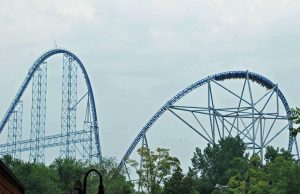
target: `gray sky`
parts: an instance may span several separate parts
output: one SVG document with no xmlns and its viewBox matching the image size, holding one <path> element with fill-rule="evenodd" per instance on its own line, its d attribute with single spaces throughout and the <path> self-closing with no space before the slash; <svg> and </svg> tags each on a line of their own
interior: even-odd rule
<svg viewBox="0 0 300 194">
<path fill-rule="evenodd" d="M 148 119 L 171 97 L 188 85 L 211 74 L 231 70 L 247 70 L 254 71 L 267 77 L 278 84 L 292 107 L 299 106 L 299 71 L 300 29 L 299 25 L 300 15 L 300 1 L 294 0 L 246 0 L 242 1 L 234 0 L 150 0 L 101 0 L 95 1 L 85 0 L 45 1 L 23 0 L 0 0 L 0 49 L 1 69 L 0 86 L 2 90 L 0 97 L 0 116 L 2 117 L 21 84 L 29 68 L 35 59 L 45 51 L 53 48 L 56 40 L 58 45 L 74 52 L 84 63 L 89 74 L 94 89 L 101 131 L 100 133 L 104 155 L 115 156 L 120 159 L 135 136 Z M 156 139 L 170 132 L 162 131 L 156 134 Z M 184 155 L 185 150 L 180 150 L 179 154 Z M 193 156 L 191 150 L 187 158 Z"/>
</svg>

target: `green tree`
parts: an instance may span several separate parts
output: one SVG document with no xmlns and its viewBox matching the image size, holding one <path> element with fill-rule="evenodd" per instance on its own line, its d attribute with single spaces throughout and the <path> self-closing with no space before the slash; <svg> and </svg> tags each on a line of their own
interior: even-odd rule
<svg viewBox="0 0 300 194">
<path fill-rule="evenodd" d="M 166 181 L 164 184 L 163 194 L 179 194 L 177 193 L 184 194 L 192 194 L 197 193 L 196 189 L 195 188 L 195 181 L 193 176 L 190 171 L 186 176 L 182 173 L 182 169 L 178 166 L 173 172 L 172 176 L 168 179 Z"/>
<path fill-rule="evenodd" d="M 201 193 L 210 193 L 213 191 L 216 184 L 226 185 L 231 177 L 241 170 L 243 174 L 246 170 L 244 167 L 245 161 L 248 157 L 244 155 L 246 147 L 242 140 L 238 137 L 229 137 L 220 140 L 219 144 L 209 145 L 205 148 L 203 152 L 197 147 L 192 160 L 192 170 L 199 176 L 198 183 L 198 191 Z"/>
<path fill-rule="evenodd" d="M 54 170 L 57 174 L 59 178 L 58 186 L 65 192 L 63 193 L 70 193 L 73 189 L 75 181 L 82 178 L 87 169 L 83 162 L 77 160 L 72 158 L 56 158 L 49 167 L 50 169 Z"/>
<path fill-rule="evenodd" d="M 295 109 L 291 109 L 291 114 L 290 118 L 294 125 L 294 128 L 291 128 L 290 130 L 292 135 L 295 136 L 300 132 L 300 108 L 296 107 Z M 297 127 L 295 127 L 296 124 Z"/>
<path fill-rule="evenodd" d="M 42 164 L 23 162 L 24 161 L 15 160 L 10 156 L 4 156 L 2 159 L 4 162 L 22 182 L 25 186 L 26 194 L 54 194 L 69 194 L 73 189 L 75 181 L 79 179 L 83 182 L 83 177 L 88 170 L 93 168 L 99 170 L 103 176 L 106 194 L 130 194 L 134 192 L 134 185 L 125 179 L 124 172 L 120 172 L 116 173 L 117 165 L 115 158 L 103 158 L 100 163 L 89 165 L 84 163 L 79 160 L 57 158 L 49 167 Z M 87 193 L 97 193 L 99 182 L 99 178 L 95 174 L 91 173 L 87 180 L 88 184 Z M 117 176 L 111 179 L 113 173 Z"/>
<path fill-rule="evenodd" d="M 299 193 L 300 189 L 300 176 L 299 178 L 300 171 L 300 167 L 299 163 L 294 160 L 285 157 L 281 155 L 280 155 L 276 157 L 274 161 L 268 164 L 266 168 L 266 171 L 268 175 L 269 184 L 271 185 L 270 193 Z"/>
<path fill-rule="evenodd" d="M 118 171 L 117 168 L 118 165 L 115 158 L 109 157 L 104 157 L 99 164 L 94 165 L 89 167 L 98 169 L 101 173 L 103 177 L 104 180 L 105 190 L 107 194 L 130 194 L 134 192 L 134 184 L 131 182 L 126 180 L 125 173 L 124 171 Z M 97 188 L 95 186 L 94 188 L 94 193 L 97 193 L 95 192 Z M 95 183 L 90 185 L 97 185 L 95 181 L 94 181 Z M 89 181 L 93 181 L 94 180 L 89 180 Z"/>
<path fill-rule="evenodd" d="M 247 165 L 248 171 L 244 177 L 239 174 L 232 176 L 229 181 L 228 185 L 230 189 L 229 190 L 235 194 L 241 193 L 250 194 L 254 193 L 257 194 L 280 194 L 299 193 L 300 189 L 300 179 L 299 175 L 300 171 L 300 166 L 298 162 L 292 158 L 291 154 L 287 151 L 282 149 L 281 151 L 277 150 L 272 147 L 267 147 L 265 156 L 266 162 L 267 164 L 263 165 L 258 155 L 252 156 Z"/>
<path fill-rule="evenodd" d="M 265 171 L 265 166 L 263 166 L 261 159 L 256 153 L 255 155 L 254 155 L 250 158 L 249 165 L 248 173 L 247 175 L 245 187 L 245 193 L 252 193 L 265 194 L 269 193 L 269 184 L 267 175 Z"/>
<path fill-rule="evenodd" d="M 182 185 L 183 177 L 184 179 L 184 174 L 182 173 L 182 169 L 179 167 L 177 167 L 174 171 L 171 177 L 167 180 L 166 181 L 164 185 L 164 194 L 168 194 L 183 193 Z"/>
<path fill-rule="evenodd" d="M 69 193 L 73 190 L 74 184 L 77 179 L 81 180 L 83 185 L 83 179 L 86 172 L 90 169 L 95 169 L 99 170 L 103 178 L 103 182 L 105 187 L 106 194 L 129 194 L 133 192 L 133 185 L 131 182 L 127 181 L 124 175 L 124 172 L 120 172 L 116 173 L 117 165 L 115 158 L 103 157 L 101 161 L 95 164 L 89 165 L 77 160 L 73 159 L 63 159 L 59 158 L 54 161 L 50 166 L 50 168 L 55 170 L 60 178 L 59 184 L 60 188 L 64 189 L 65 193 Z M 95 173 L 91 173 L 87 180 L 87 193 L 97 193 L 99 182 L 99 178 Z M 112 179 L 112 175 L 115 175 Z"/>
<path fill-rule="evenodd" d="M 13 159 L 11 156 L 6 155 L 2 159 L 3 161 L 21 181 L 24 185 L 26 190 L 26 194 L 52 194 L 54 193 L 59 194 L 63 194 L 64 192 L 58 186 L 59 179 L 55 171 L 52 170 L 43 164 L 25 162 Z"/>
<path fill-rule="evenodd" d="M 162 185 L 170 176 L 173 170 L 177 168 L 180 164 L 179 160 L 175 157 L 170 156 L 168 149 L 161 148 L 157 148 L 155 152 L 145 147 L 138 149 L 138 154 L 143 158 L 143 162 L 140 169 L 137 167 L 139 166 L 137 162 L 132 160 L 130 161 L 131 165 L 135 168 L 137 173 L 139 176 L 139 186 L 144 187 L 148 194 L 158 194 L 162 192 Z"/>
<path fill-rule="evenodd" d="M 280 156 L 284 157 L 287 160 L 293 160 L 293 158 L 292 154 L 288 151 L 284 149 L 281 149 L 279 152 L 279 149 L 274 149 L 274 147 L 270 146 L 269 145 L 266 149 L 265 159 L 267 163 L 274 162 L 277 157 Z"/>
</svg>

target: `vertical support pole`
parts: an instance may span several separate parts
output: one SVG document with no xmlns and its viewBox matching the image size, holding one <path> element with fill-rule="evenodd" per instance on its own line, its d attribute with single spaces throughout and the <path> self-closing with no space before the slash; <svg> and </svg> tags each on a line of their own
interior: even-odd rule
<svg viewBox="0 0 300 194">
<path fill-rule="evenodd" d="M 277 107 L 276 105 L 277 111 L 277 117 L 279 114 L 279 101 L 278 90 L 278 86 L 276 83 L 276 103 Z"/>
<path fill-rule="evenodd" d="M 225 136 L 224 137 L 225 133 L 224 135 L 225 132 L 224 119 L 223 115 L 222 117 L 222 136 L 223 140 Z"/>
<path fill-rule="evenodd" d="M 133 180 L 131 179 L 129 171 L 127 166 L 126 163 L 124 165 L 127 176 L 130 182 L 131 181 Z"/>
<path fill-rule="evenodd" d="M 29 162 L 45 163 L 44 152 L 44 140 L 45 134 L 46 112 L 46 104 L 47 82 L 47 63 L 45 62 L 40 65 L 40 66 L 35 73 L 33 77 L 32 84 L 32 95 L 31 118 L 31 126 L 30 141 L 31 141 L 30 145 L 30 149 Z"/>
<path fill-rule="evenodd" d="M 240 131 L 239 124 L 239 118 L 237 115 L 236 122 L 237 127 L 236 125 L 237 129 L 236 127 L 236 133 L 239 134 L 239 129 Z M 239 114 L 239 109 L 238 112 L 237 114 Z"/>
<path fill-rule="evenodd" d="M 89 141 L 82 142 L 83 154 L 82 156 L 84 161 L 85 160 L 87 163 L 91 163 L 93 160 L 93 153 L 95 150 L 96 149 L 94 145 L 93 147 L 93 130 L 91 116 L 91 111 L 89 95 L 88 96 L 85 118 L 83 127 L 86 132 L 89 132 L 84 135 L 85 136 L 84 139 L 89 139 Z"/>
<path fill-rule="evenodd" d="M 261 160 L 263 163 L 263 159 L 264 155 L 263 156 L 264 152 L 263 154 L 264 147 L 263 138 L 263 130 L 262 121 L 262 117 L 258 118 L 260 119 L 259 123 L 260 127 L 260 148 L 261 146 L 260 155 Z"/>
<path fill-rule="evenodd" d="M 73 138 L 70 133 L 76 133 L 76 114 L 77 92 L 77 68 L 78 66 L 74 59 L 68 55 L 64 54 L 63 59 L 63 67 L 62 90 L 62 100 L 61 123 L 61 131 L 62 135 L 65 135 L 64 140 L 66 143 L 66 145 L 62 145 L 60 149 L 60 156 L 68 158 L 75 158 L 75 146 L 72 142 Z"/>
<path fill-rule="evenodd" d="M 294 137 L 294 142 L 296 147 L 297 157 L 300 162 L 300 157 L 299 150 L 296 137 Z"/>
<path fill-rule="evenodd" d="M 23 106 L 23 102 L 21 101 L 19 101 L 10 117 L 8 121 L 8 144 L 11 146 L 8 146 L 8 154 L 9 152 L 11 156 L 16 159 L 21 159 L 21 145 L 17 142 L 21 141 L 22 133 L 22 122 Z"/>
<path fill-rule="evenodd" d="M 87 162 L 89 165 L 92 162 L 93 158 L 93 143 L 92 145 L 93 140 L 92 133 L 92 129 L 91 122 L 87 121 L 84 121 L 84 125 L 83 127 L 86 132 L 84 135 L 83 139 L 88 139 L 88 141 L 85 141 L 81 143 L 82 147 L 82 156 L 83 160 Z"/>
<path fill-rule="evenodd" d="M 213 104 L 211 97 L 212 97 L 211 90 L 210 79 L 208 82 L 208 107 L 209 115 L 210 123 L 211 127 L 212 137 L 213 144 L 215 144 L 215 119 L 214 121 L 215 117 L 213 115 L 213 119 L 212 121 L 211 114 L 211 104 Z M 213 109 L 213 113 L 214 115 L 214 111 Z"/>
<path fill-rule="evenodd" d="M 255 133 L 255 128 L 254 123 L 255 125 L 254 118 L 254 105 L 252 93 L 249 79 L 249 75 L 247 71 L 247 82 L 250 95 L 251 102 L 252 114 L 252 142 L 253 154 L 255 154 L 255 138 L 256 140 Z"/>
</svg>

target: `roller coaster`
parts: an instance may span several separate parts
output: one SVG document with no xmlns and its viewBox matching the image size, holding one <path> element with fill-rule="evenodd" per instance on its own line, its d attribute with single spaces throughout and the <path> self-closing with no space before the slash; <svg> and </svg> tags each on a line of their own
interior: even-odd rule
<svg viewBox="0 0 300 194">
<path fill-rule="evenodd" d="M 76 55 L 69 51 L 64 49 L 53 49 L 40 56 L 33 64 L 29 70 L 25 79 L 9 107 L 0 124 L 0 134 L 7 124 L 8 132 L 7 144 L 0 144 L 0 155 L 11 154 L 14 158 L 21 159 L 21 152 L 29 152 L 29 161 L 43 163 L 45 159 L 44 149 L 54 147 L 60 147 L 60 157 L 75 157 L 77 151 L 84 160 L 89 162 L 96 161 L 100 161 L 102 156 L 100 144 L 97 114 L 93 92 L 90 80 L 84 65 Z M 63 71 L 62 82 L 61 112 L 60 116 L 61 126 L 61 133 L 52 135 L 45 136 L 47 106 L 54 106 L 47 104 L 47 73 L 48 67 L 47 60 L 52 57 L 57 55 L 62 56 L 62 67 Z M 32 82 L 31 119 L 30 124 L 30 139 L 22 139 L 23 104 L 22 97 L 30 82 Z M 77 97 L 78 91 L 77 84 L 78 74 L 78 66 L 81 70 L 86 84 L 84 95 L 79 99 Z M 84 118 L 80 121 L 83 125 L 83 128 L 79 130 L 77 127 L 78 120 L 77 115 L 77 107 L 79 103 L 83 103 L 84 99 L 86 101 L 85 114 Z"/>
<path fill-rule="evenodd" d="M 197 134 L 205 143 L 214 144 L 220 139 L 230 136 L 240 136 L 244 141 L 248 150 L 253 154 L 259 154 L 263 160 L 265 148 L 270 145 L 277 147 L 276 139 L 287 142 L 285 147 L 291 152 L 295 146 L 295 155 L 299 158 L 299 153 L 296 138 L 291 135 L 290 130 L 293 126 L 289 118 L 291 113 L 290 108 L 286 99 L 276 83 L 259 74 L 247 71 L 229 71 L 209 76 L 194 83 L 181 91 L 165 103 L 150 119 L 142 128 L 129 147 L 123 157 L 119 165 L 119 169 L 126 167 L 126 162 L 134 150 L 141 144 L 140 147 L 148 146 L 147 133 L 163 114 L 169 113 L 178 119 Z M 197 89 L 201 89 L 206 91 L 206 100 L 202 100 L 202 106 L 190 105 L 185 105 L 186 102 L 178 104 L 183 98 L 189 95 Z M 237 91 L 230 89 L 231 81 L 239 82 L 241 86 Z M 257 87 L 266 89 L 263 93 L 255 99 L 255 89 Z M 231 96 L 233 103 L 226 101 L 219 100 L 225 97 L 226 93 Z M 219 95 L 214 94 L 215 89 L 219 87 Z M 188 113 L 195 121 L 186 118 Z M 187 113 L 182 117 L 182 112 Z M 226 80 L 229 84 L 225 85 Z M 217 99 L 219 103 L 216 103 Z"/>
<path fill-rule="evenodd" d="M 66 157 L 81 158 L 88 162 L 100 162 L 102 157 L 100 142 L 99 130 L 96 107 L 91 83 L 84 65 L 76 55 L 65 49 L 56 48 L 43 54 L 34 62 L 21 86 L 3 118 L 0 124 L 0 134 L 7 126 L 7 143 L 0 144 L 0 155 L 10 154 L 15 158 L 24 158 L 20 153 L 29 151 L 29 161 L 44 163 L 45 159 L 45 149 L 59 147 L 60 157 Z M 198 81 L 185 88 L 165 103 L 150 119 L 133 140 L 120 162 L 118 168 L 126 167 L 126 162 L 137 147 L 148 146 L 147 134 L 153 125 L 165 114 L 169 114 L 197 134 L 202 141 L 211 144 L 216 144 L 220 139 L 230 136 L 240 136 L 245 143 L 249 152 L 253 154 L 260 154 L 262 159 L 266 148 L 271 145 L 277 147 L 278 142 L 284 142 L 286 148 L 299 158 L 299 152 L 296 137 L 291 135 L 290 130 L 293 126 L 290 120 L 291 111 L 287 101 L 277 84 L 259 74 L 247 71 L 230 71 L 212 75 Z M 56 118 L 60 120 L 60 133 L 46 136 L 47 100 L 47 80 L 48 60 L 54 56 L 62 56 L 62 81 L 60 117 Z M 29 85 L 31 81 L 31 100 L 30 139 L 23 139 L 23 122 L 24 102 L 22 97 Z M 81 71 L 85 82 L 85 87 L 78 88 L 78 66 Z M 84 104 L 85 115 L 78 117 L 78 104 Z M 184 101 L 199 90 L 203 93 L 190 101 Z M 78 89 L 82 90 L 78 99 Z M 257 93 L 257 88 L 261 89 Z M 80 123 L 83 127 L 78 127 Z"/>
</svg>

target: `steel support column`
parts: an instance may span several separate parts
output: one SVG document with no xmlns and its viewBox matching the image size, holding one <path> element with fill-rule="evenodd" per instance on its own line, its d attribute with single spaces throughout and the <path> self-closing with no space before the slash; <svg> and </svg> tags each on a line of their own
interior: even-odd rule
<svg viewBox="0 0 300 194">
<path fill-rule="evenodd" d="M 21 159 L 21 155 L 20 146 L 17 142 L 21 141 L 22 133 L 22 122 L 23 106 L 23 102 L 21 101 L 19 101 L 16 106 L 13 112 L 10 116 L 8 120 L 8 143 L 11 145 L 7 147 L 8 151 L 13 158 L 17 159 Z"/>
<path fill-rule="evenodd" d="M 68 158 L 75 158 L 76 154 L 75 153 L 75 145 L 72 144 L 72 138 L 69 134 L 76 131 L 76 114 L 77 92 L 77 64 L 75 60 L 71 57 L 65 54 L 64 53 L 63 60 L 63 67 L 62 90 L 62 100 L 61 123 L 61 133 L 66 135 L 65 142 L 66 140 L 66 145 L 62 145 L 60 149 L 60 156 Z"/>
<path fill-rule="evenodd" d="M 31 144 L 30 149 L 29 161 L 32 162 L 44 163 L 45 158 L 44 157 L 44 140 L 45 134 L 46 112 L 46 104 L 47 82 L 47 63 L 44 62 L 35 73 L 33 77 L 32 84 L 32 96 L 31 119 L 31 130 L 30 139 L 33 140 Z"/>
<path fill-rule="evenodd" d="M 93 146 L 93 130 L 92 126 L 91 113 L 89 96 L 88 94 L 87 100 L 86 113 L 85 115 L 84 126 L 83 125 L 84 130 L 90 132 L 85 135 L 87 140 L 88 139 L 90 140 L 86 142 L 82 142 L 82 147 L 83 149 L 82 156 L 85 160 L 87 163 L 91 163 L 93 160 L 93 153 L 96 153 L 95 149 L 92 148 L 96 146 Z"/>
</svg>

